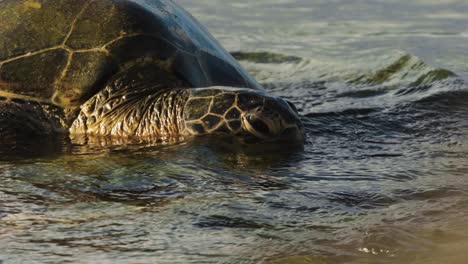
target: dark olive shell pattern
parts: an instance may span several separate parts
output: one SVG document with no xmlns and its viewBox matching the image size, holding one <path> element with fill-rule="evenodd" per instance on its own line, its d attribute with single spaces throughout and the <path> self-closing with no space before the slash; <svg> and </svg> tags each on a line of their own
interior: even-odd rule
<svg viewBox="0 0 468 264">
<path fill-rule="evenodd" d="M 0 5 L 0 96 L 16 98 L 54 104 L 63 108 L 77 107 L 102 89 L 111 77 L 135 64 L 148 63 L 157 65 L 169 72 L 191 87 L 226 86 L 261 89 L 258 84 L 207 31 L 204 27 L 182 8 L 170 0 L 1 0 Z"/>
</svg>

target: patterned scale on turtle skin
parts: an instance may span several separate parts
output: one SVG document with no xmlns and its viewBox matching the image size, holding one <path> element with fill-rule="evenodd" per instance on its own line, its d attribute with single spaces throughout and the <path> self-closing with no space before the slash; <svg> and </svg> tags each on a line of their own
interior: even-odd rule
<svg viewBox="0 0 468 264">
<path fill-rule="evenodd" d="M 213 88 L 206 90 L 217 91 L 225 90 L 219 99 L 241 93 L 255 93 L 260 97 L 278 99 L 264 94 L 263 89 L 219 44 L 191 15 L 170 0 L 2 0 L 0 4 L 0 99 L 0 136 L 9 134 L 46 135 L 57 133 L 83 134 L 88 135 L 142 138 L 152 141 L 176 141 L 194 134 L 206 134 L 215 131 L 210 127 L 215 115 L 211 114 L 197 121 L 186 120 L 191 111 L 200 111 L 193 107 L 198 91 L 191 88 L 215 86 L 242 87 L 250 89 L 233 91 L 229 88 Z M 297 132 L 302 129 L 296 113 L 291 107 L 285 109 L 282 101 L 275 111 L 287 111 L 296 117 Z M 207 106 L 199 106 L 211 109 L 219 97 L 214 97 Z M 244 116 L 252 109 L 244 109 Z M 189 128 L 198 123 L 202 127 Z M 229 132 L 242 135 L 238 130 Z M 264 99 L 264 105 L 271 101 Z M 255 133 L 260 138 L 264 134 Z"/>
</svg>

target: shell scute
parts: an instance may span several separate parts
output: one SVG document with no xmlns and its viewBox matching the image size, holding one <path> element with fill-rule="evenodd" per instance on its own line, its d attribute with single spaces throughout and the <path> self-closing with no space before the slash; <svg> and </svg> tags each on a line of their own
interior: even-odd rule
<svg viewBox="0 0 468 264">
<path fill-rule="evenodd" d="M 61 49 L 56 49 L 9 62 L 4 64 L 0 69 L 0 79 L 9 85 L 2 86 L 2 90 L 7 92 L 20 94 L 41 99 L 49 99 L 54 93 L 54 83 L 57 77 L 63 70 L 66 66 L 68 58 L 68 52 Z"/>
</svg>

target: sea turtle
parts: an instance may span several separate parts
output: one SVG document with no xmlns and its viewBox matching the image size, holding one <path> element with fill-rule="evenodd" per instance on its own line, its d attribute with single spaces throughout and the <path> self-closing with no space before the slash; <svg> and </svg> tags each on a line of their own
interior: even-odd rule
<svg viewBox="0 0 468 264">
<path fill-rule="evenodd" d="M 232 135 L 242 141 L 251 143 L 268 141 L 297 143 L 301 144 L 304 139 L 304 130 L 294 106 L 286 100 L 266 94 L 264 90 L 189 13 L 170 0 L 0 0 L 0 141 L 11 141 L 38 138 L 60 134 L 75 138 L 85 138 L 116 139 L 120 142 L 132 141 L 145 142 L 175 142 L 194 136 L 211 134 Z"/>
</svg>

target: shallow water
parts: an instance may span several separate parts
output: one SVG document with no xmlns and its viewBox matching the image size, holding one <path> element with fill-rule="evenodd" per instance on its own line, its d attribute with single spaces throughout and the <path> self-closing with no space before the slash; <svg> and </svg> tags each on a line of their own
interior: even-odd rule
<svg viewBox="0 0 468 264">
<path fill-rule="evenodd" d="M 468 52 L 467 5 L 464 1 L 446 1 L 298 0 L 268 1 L 178 0 L 222 42 L 271 93 L 286 97 L 296 104 L 303 116 L 308 138 L 304 150 L 279 151 L 231 150 L 212 142 L 189 142 L 178 145 L 149 148 L 126 147 L 102 150 L 98 148 L 75 146 L 60 153 L 0 162 L 0 259 L 7 263 L 330 263 L 465 263 L 468 238 L 468 120 L 467 56 Z"/>
</svg>

